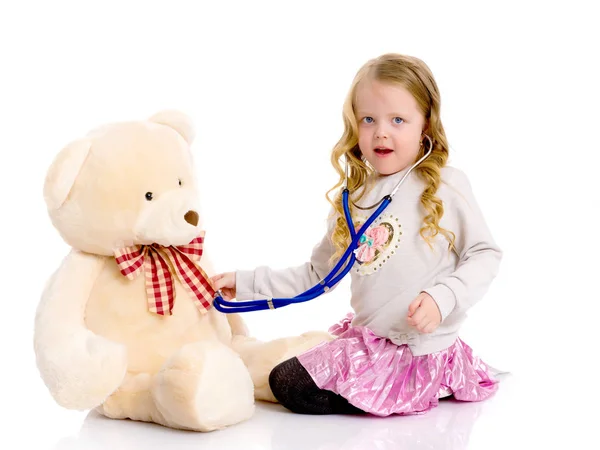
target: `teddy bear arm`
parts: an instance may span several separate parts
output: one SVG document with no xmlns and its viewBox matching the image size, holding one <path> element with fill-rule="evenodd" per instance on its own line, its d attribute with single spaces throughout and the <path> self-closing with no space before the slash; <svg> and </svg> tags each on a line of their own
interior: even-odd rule
<svg viewBox="0 0 600 450">
<path fill-rule="evenodd" d="M 46 286 L 36 312 L 34 336 L 34 345 L 36 360 L 41 377 L 56 401 L 66 408 L 83 410 L 95 407 L 108 397 L 121 383 L 126 373 L 127 361 L 126 349 L 123 345 L 112 342 L 92 332 L 85 326 L 84 317 L 85 307 L 94 284 L 104 264 L 104 258 L 72 250 L 51 278 Z"/>
</svg>

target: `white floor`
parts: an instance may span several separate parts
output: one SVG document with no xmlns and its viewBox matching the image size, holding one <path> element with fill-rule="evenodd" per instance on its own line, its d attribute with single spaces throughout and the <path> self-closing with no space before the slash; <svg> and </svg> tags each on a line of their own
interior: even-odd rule
<svg viewBox="0 0 600 450">
<path fill-rule="evenodd" d="M 49 402 L 30 409 L 30 417 L 11 417 L 15 426 L 2 431 L 2 439 L 12 443 L 8 447 L 0 444 L 0 448 L 24 448 L 60 450 L 72 450 L 195 449 L 299 450 L 438 449 L 448 450 L 469 449 L 520 449 L 543 448 L 549 445 L 581 449 L 600 449 L 593 425 L 595 421 L 589 412 L 581 414 L 568 408 L 571 404 L 568 394 L 556 395 L 546 392 L 543 384 L 532 385 L 530 381 L 514 375 L 502 376 L 501 388 L 493 398 L 481 403 L 460 403 L 450 400 L 443 400 L 437 408 L 422 416 L 380 418 L 369 416 L 308 416 L 292 414 L 279 405 L 259 403 L 254 417 L 248 421 L 224 430 L 208 433 L 184 432 L 146 423 L 107 419 L 94 413 L 65 411 Z"/>
</svg>

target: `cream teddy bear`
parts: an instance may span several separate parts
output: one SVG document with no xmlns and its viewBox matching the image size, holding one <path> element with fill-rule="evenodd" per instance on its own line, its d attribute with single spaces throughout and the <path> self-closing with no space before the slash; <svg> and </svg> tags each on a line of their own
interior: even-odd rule
<svg viewBox="0 0 600 450">
<path fill-rule="evenodd" d="M 52 222 L 62 237 L 72 248 L 46 286 L 36 313 L 34 343 L 37 363 L 41 377 L 58 404 L 69 409 L 95 409 L 105 416 L 152 422 L 174 428 L 202 431 L 217 430 L 246 420 L 254 414 L 255 399 L 275 401 L 268 385 L 268 374 L 277 363 L 332 337 L 328 333 L 316 332 L 264 343 L 249 337 L 243 320 L 237 315 L 220 313 L 211 305 L 214 292 L 209 280 L 213 272 L 209 261 L 203 253 L 204 238 L 191 154 L 194 133 L 190 118 L 178 111 L 163 111 L 146 120 L 110 124 L 91 131 L 87 136 L 72 142 L 59 152 L 48 171 L 44 187 L 44 196 Z"/>
</svg>

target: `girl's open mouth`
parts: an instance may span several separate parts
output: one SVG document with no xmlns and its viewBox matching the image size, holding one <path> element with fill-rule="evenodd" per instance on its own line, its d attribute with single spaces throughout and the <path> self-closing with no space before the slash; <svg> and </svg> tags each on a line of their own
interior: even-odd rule
<svg viewBox="0 0 600 450">
<path fill-rule="evenodd" d="M 380 156 L 384 156 L 389 154 L 393 152 L 393 150 L 385 147 L 378 147 L 374 149 L 375 154 L 376 154 Z"/>
</svg>

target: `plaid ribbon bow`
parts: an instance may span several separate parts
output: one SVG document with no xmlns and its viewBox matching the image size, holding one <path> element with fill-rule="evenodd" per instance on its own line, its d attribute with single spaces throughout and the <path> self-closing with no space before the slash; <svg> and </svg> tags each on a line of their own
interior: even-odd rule
<svg viewBox="0 0 600 450">
<path fill-rule="evenodd" d="M 172 276 L 173 270 L 183 286 L 193 299 L 201 313 L 205 313 L 210 307 L 215 293 L 207 275 L 198 264 L 203 252 L 203 245 L 205 232 L 204 231 L 187 245 L 165 247 L 157 244 L 147 245 L 138 245 L 119 249 L 115 251 L 115 257 L 121 273 L 132 281 L 144 270 L 149 311 L 161 315 L 171 315 L 174 304 L 175 293 Z M 171 263 L 170 268 L 163 253 Z"/>
</svg>

